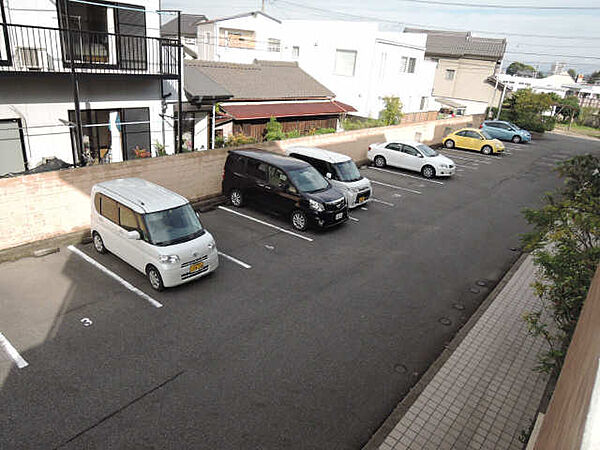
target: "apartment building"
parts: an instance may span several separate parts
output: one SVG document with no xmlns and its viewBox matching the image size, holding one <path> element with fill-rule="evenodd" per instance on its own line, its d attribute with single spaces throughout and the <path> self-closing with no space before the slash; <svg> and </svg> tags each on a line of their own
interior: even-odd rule
<svg viewBox="0 0 600 450">
<path fill-rule="evenodd" d="M 96 0 L 92 1 L 58 0 L 0 0 L 0 176 L 30 170 L 50 158 L 57 158 L 71 165 L 99 164 L 153 156 L 163 149 L 171 154 L 175 149 L 173 130 L 173 94 L 165 101 L 165 85 L 178 79 L 180 69 L 177 60 L 178 40 L 160 37 L 160 25 L 163 15 L 159 10 L 159 0 L 128 0 L 126 4 Z"/>
</svg>

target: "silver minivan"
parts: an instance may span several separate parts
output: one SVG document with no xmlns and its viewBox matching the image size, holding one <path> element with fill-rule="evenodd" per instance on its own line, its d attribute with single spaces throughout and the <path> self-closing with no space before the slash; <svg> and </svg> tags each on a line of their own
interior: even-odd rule
<svg viewBox="0 0 600 450">
<path fill-rule="evenodd" d="M 349 156 L 315 147 L 302 147 L 296 146 L 286 149 L 286 153 L 290 156 L 306 161 L 314 167 L 324 176 L 329 180 L 332 185 L 344 195 L 349 208 L 354 208 L 364 204 L 370 200 L 372 193 L 372 188 L 370 180 L 361 175 L 355 163 Z"/>
<path fill-rule="evenodd" d="M 91 231 L 94 248 L 100 253 L 104 253 L 108 250 L 147 276 L 152 287 L 157 290 L 189 282 L 215 270 L 219 264 L 218 253 L 215 242 L 211 234 L 203 228 L 197 215 L 187 199 L 163 187 L 139 178 L 125 178 L 98 183 L 91 188 Z"/>
</svg>

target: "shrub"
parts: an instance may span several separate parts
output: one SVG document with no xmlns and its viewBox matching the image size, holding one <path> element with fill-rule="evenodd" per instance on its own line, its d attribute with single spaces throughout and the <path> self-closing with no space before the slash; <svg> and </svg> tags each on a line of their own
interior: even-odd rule
<svg viewBox="0 0 600 450">
<path fill-rule="evenodd" d="M 318 135 L 335 133 L 336 131 L 336 129 L 332 128 L 318 128 L 320 129 L 316 129 L 314 134 Z"/>
<path fill-rule="evenodd" d="M 286 135 L 283 131 L 282 125 L 274 118 L 276 117 L 271 117 L 269 121 L 266 126 L 265 140 L 268 141 L 280 140 L 285 139 Z"/>
<path fill-rule="evenodd" d="M 243 133 L 238 133 L 236 134 L 229 135 L 225 143 L 225 147 L 235 147 L 243 145 L 256 143 L 258 141 L 253 137 L 244 135 Z"/>
<path fill-rule="evenodd" d="M 299 130 L 295 129 L 288 132 L 287 132 L 285 137 L 288 139 L 301 137 L 301 134 Z"/>
<path fill-rule="evenodd" d="M 342 121 L 342 128 L 347 131 L 359 129 L 370 128 L 385 126 L 382 120 L 369 118 L 367 119 L 347 118 Z"/>
<path fill-rule="evenodd" d="M 221 148 L 225 147 L 225 140 L 223 136 L 215 136 L 215 148 Z"/>
<path fill-rule="evenodd" d="M 388 96 L 383 98 L 384 104 L 384 109 L 380 112 L 379 117 L 385 126 L 395 125 L 399 124 L 403 116 L 402 109 L 403 106 L 399 98 L 394 96 Z"/>
</svg>

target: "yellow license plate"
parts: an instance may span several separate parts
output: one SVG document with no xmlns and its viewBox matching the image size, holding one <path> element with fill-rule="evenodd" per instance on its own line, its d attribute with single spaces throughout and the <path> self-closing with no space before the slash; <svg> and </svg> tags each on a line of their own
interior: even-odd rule
<svg viewBox="0 0 600 450">
<path fill-rule="evenodd" d="M 361 203 L 365 201 L 366 199 L 366 197 L 362 196 L 364 197 L 359 197 L 359 203 Z"/>
<path fill-rule="evenodd" d="M 190 266 L 190 273 L 196 272 L 197 271 L 203 268 L 204 264 L 203 262 L 199 262 L 201 263 L 194 264 Z"/>
</svg>

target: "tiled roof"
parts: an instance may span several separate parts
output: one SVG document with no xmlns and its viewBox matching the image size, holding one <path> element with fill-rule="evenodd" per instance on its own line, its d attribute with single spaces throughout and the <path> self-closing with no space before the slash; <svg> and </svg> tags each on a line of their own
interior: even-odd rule
<svg viewBox="0 0 600 450">
<path fill-rule="evenodd" d="M 205 22 L 207 19 L 205 15 L 181 14 L 181 34 L 190 36 L 191 35 L 195 36 L 197 32 L 197 26 L 198 22 Z M 161 36 L 166 37 L 177 37 L 177 19 L 175 18 L 161 26 Z"/>
<path fill-rule="evenodd" d="M 185 66 L 186 70 L 185 83 L 186 90 L 200 95 L 200 86 L 192 86 L 192 81 L 187 74 L 196 71 L 201 73 L 221 86 L 233 95 L 233 100 L 319 99 L 332 98 L 336 95 L 314 79 L 300 68 L 296 62 L 256 61 L 252 64 L 240 64 L 195 60 L 185 60 Z"/>
<path fill-rule="evenodd" d="M 455 32 L 435 30 L 430 30 L 414 28 L 405 28 L 403 32 L 422 33 L 426 33 L 428 36 L 426 46 L 426 56 L 444 56 L 458 58 L 462 57 L 469 58 L 496 61 L 502 59 L 505 51 L 507 43 L 505 39 L 481 38 L 472 36 L 470 32 Z"/>
</svg>

